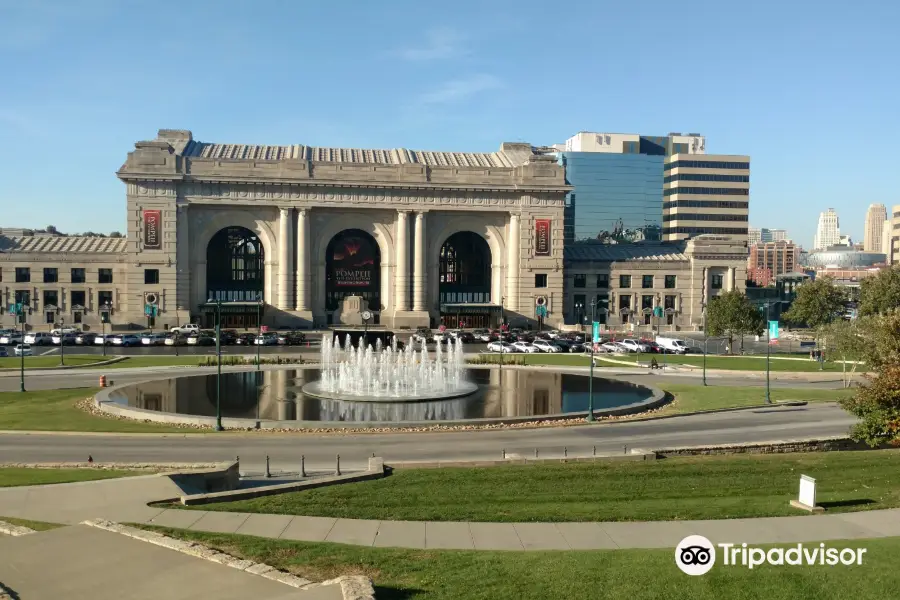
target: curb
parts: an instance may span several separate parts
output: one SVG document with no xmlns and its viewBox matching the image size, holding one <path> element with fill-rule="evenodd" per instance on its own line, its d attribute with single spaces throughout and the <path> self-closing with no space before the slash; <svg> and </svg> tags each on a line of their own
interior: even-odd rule
<svg viewBox="0 0 900 600">
<path fill-rule="evenodd" d="M 26 372 L 30 373 L 44 371 L 83 369 L 90 369 L 103 367 L 126 360 L 129 357 L 123 356 L 119 356 L 103 361 L 81 365 L 67 365 L 47 367 L 26 367 Z M 0 377 L 8 377 L 17 376 L 21 372 L 21 368 L 0 368 Z"/>
<path fill-rule="evenodd" d="M 372 581 L 363 576 L 345 576 L 317 583 L 274 568 L 266 564 L 236 558 L 198 543 L 180 540 L 152 531 L 145 530 L 102 519 L 94 519 L 81 522 L 84 525 L 101 529 L 157 545 L 192 556 L 221 564 L 275 581 L 302 590 L 307 590 L 330 585 L 339 585 L 344 600 L 376 600 Z"/>
<path fill-rule="evenodd" d="M 36 533 L 36 530 L 21 526 L 11 524 L 4 521 L 0 521 L 0 533 L 16 537 Z M 2 598 L 1 594 L 0 598 Z"/>
</svg>

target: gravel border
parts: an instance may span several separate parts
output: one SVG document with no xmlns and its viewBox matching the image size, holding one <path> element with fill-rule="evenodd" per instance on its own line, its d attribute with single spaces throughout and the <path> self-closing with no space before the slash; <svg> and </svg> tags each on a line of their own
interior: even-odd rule
<svg viewBox="0 0 900 600">
<path fill-rule="evenodd" d="M 375 593 L 371 580 L 364 576 L 344 576 L 322 582 L 316 583 L 276 569 L 269 565 L 236 558 L 198 543 L 181 540 L 152 531 L 145 530 L 102 519 L 95 519 L 82 522 L 83 525 L 94 527 L 157 545 L 186 554 L 221 564 L 291 586 L 301 590 L 307 590 L 330 585 L 340 585 L 344 600 L 375 600 Z"/>
<path fill-rule="evenodd" d="M 0 521 L 0 534 L 4 534 L 16 537 L 36 533 L 36 530 L 21 526 L 14 525 L 4 521 Z"/>
</svg>

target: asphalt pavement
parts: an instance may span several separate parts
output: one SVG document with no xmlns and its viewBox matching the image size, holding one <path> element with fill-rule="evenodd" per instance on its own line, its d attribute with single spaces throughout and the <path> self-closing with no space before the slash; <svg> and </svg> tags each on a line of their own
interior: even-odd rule
<svg viewBox="0 0 900 600">
<path fill-rule="evenodd" d="M 242 470 L 261 471 L 268 454 L 273 469 L 292 471 L 298 470 L 301 455 L 305 455 L 308 468 L 328 468 L 341 454 L 341 464 L 349 468 L 365 468 L 368 457 L 376 454 L 388 461 L 480 460 L 501 458 L 504 450 L 510 455 L 533 456 L 537 447 L 540 457 L 590 455 L 595 447 L 598 452 L 625 452 L 633 448 L 655 448 L 779 441 L 844 435 L 855 420 L 836 405 L 828 403 L 794 407 L 772 407 L 642 421 L 620 421 L 580 426 L 443 432 L 338 434 L 282 434 L 267 432 L 184 434 L 84 434 L 0 433 L 0 455 L 4 462 L 32 462 L 85 461 L 89 455 L 99 462 L 211 462 L 241 458 Z"/>
</svg>

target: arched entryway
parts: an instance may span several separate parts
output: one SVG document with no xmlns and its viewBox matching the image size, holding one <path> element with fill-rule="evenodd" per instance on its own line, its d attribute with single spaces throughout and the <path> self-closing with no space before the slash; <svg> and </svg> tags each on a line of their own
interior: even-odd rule
<svg viewBox="0 0 900 600">
<path fill-rule="evenodd" d="M 207 303 L 203 305 L 204 321 L 207 326 L 214 326 L 216 300 L 220 303 L 222 326 L 226 328 L 255 328 L 258 324 L 257 316 L 261 313 L 265 281 L 265 253 L 262 243 L 257 235 L 245 227 L 227 227 L 214 234 L 207 247 L 206 264 Z"/>
<path fill-rule="evenodd" d="M 328 244 L 326 251 L 326 264 L 325 301 L 328 323 L 332 323 L 333 312 L 339 308 L 343 299 L 351 295 L 357 295 L 367 300 L 369 309 L 374 313 L 374 324 L 380 323 L 381 299 L 381 254 L 377 241 L 368 233 L 359 229 L 346 229 L 335 235 Z"/>
<path fill-rule="evenodd" d="M 439 283 L 438 288 L 441 311 L 441 325 L 452 328 L 479 328 L 492 326 L 495 319 L 491 296 L 491 253 L 488 243 L 482 236 L 470 231 L 462 231 L 451 235 L 441 246 L 439 256 Z"/>
</svg>

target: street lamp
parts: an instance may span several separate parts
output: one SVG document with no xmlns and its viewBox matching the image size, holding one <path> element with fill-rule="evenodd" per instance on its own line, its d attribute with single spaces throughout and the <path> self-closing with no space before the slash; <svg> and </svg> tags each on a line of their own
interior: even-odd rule
<svg viewBox="0 0 900 600">
<path fill-rule="evenodd" d="M 260 294 L 257 294 L 257 323 L 258 333 L 257 337 L 254 341 L 256 348 L 256 352 L 257 354 L 256 359 L 257 371 L 260 372 L 260 350 L 261 344 L 259 344 L 259 338 L 261 334 L 261 318 L 262 298 Z"/>
<path fill-rule="evenodd" d="M 702 385 L 707 386 L 706 366 L 707 362 L 708 344 L 707 317 L 707 306 L 705 303 L 701 305 L 702 313 L 704 337 L 703 369 L 703 374 Z"/>
<path fill-rule="evenodd" d="M 59 332 L 60 346 L 60 355 L 61 359 L 60 362 L 60 366 L 65 366 L 64 361 L 64 343 L 65 337 L 64 328 L 65 330 L 64 324 L 64 320 L 61 319 L 60 322 Z"/>
<path fill-rule="evenodd" d="M 27 316 L 25 302 L 16 302 L 16 313 L 22 326 L 22 338 L 20 344 L 20 392 L 25 392 L 25 344 L 24 340 L 26 332 L 26 324 Z"/>
<path fill-rule="evenodd" d="M 502 375 L 504 340 L 503 330 L 504 318 L 504 307 L 505 297 L 501 297 L 500 302 L 500 330 L 498 342 L 499 354 L 500 352 L 499 363 L 500 374 L 499 374 L 501 386 L 502 386 Z"/>
<path fill-rule="evenodd" d="M 216 323 L 215 327 L 216 341 L 217 368 L 216 383 L 216 423 L 214 429 L 221 432 L 223 428 L 221 421 L 221 331 L 221 300 L 217 299 L 209 299 L 208 303 L 214 303 L 216 308 Z"/>
<path fill-rule="evenodd" d="M 101 306 L 102 311 L 101 314 L 101 323 L 102 333 L 101 337 L 102 341 L 102 355 L 105 357 L 107 353 L 106 346 L 106 339 L 105 326 L 109 319 L 110 304 L 107 302 Z"/>
<path fill-rule="evenodd" d="M 766 301 L 765 305 L 766 323 L 767 341 L 766 348 L 767 346 L 766 359 L 766 392 L 765 399 L 767 404 L 771 404 L 770 387 L 770 357 L 771 335 L 771 328 L 769 325 L 769 311 L 770 303 Z"/>
<path fill-rule="evenodd" d="M 593 390 L 594 368 L 594 346 L 595 342 L 594 333 L 594 324 L 596 321 L 595 315 L 596 305 L 596 299 L 592 299 L 590 306 L 591 306 L 591 324 L 592 328 L 590 334 L 590 354 L 589 377 L 589 402 L 588 413 L 586 417 L 586 422 L 595 422 L 594 411 L 594 397 Z"/>
</svg>

